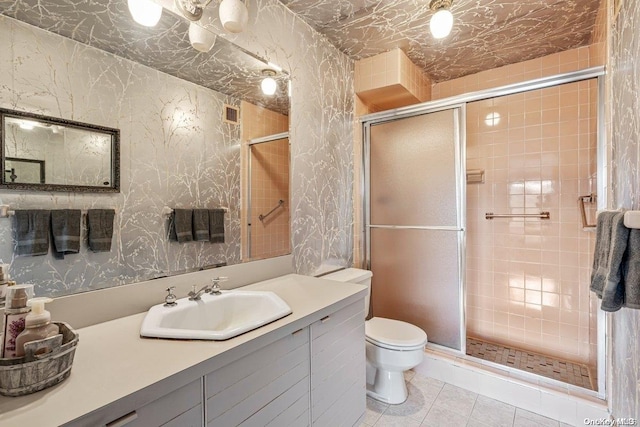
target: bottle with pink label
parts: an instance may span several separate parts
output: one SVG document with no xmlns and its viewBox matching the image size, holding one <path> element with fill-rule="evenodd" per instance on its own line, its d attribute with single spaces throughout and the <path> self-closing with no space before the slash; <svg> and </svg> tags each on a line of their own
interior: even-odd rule
<svg viewBox="0 0 640 427">
<path fill-rule="evenodd" d="M 18 285 L 12 286 L 7 289 L 5 310 L 4 311 L 4 320 L 2 344 L 2 351 L 0 357 L 5 358 L 16 358 L 16 339 L 21 332 L 25 329 L 25 321 L 27 314 L 32 310 L 27 305 L 27 301 L 33 297 L 33 285 L 28 284 L 24 285 Z"/>
</svg>

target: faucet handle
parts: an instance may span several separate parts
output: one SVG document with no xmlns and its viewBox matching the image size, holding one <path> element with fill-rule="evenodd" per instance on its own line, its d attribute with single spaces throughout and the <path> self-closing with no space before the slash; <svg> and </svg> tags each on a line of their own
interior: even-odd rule
<svg viewBox="0 0 640 427">
<path fill-rule="evenodd" d="M 177 301 L 176 303 L 177 298 L 175 294 L 172 293 L 175 289 L 174 285 L 170 287 L 165 290 L 169 293 L 168 294 L 165 298 L 165 302 L 163 306 L 168 307 L 177 306 Z"/>
<path fill-rule="evenodd" d="M 211 287 L 210 294 L 218 295 L 221 294 L 221 290 L 219 282 L 228 280 L 227 279 L 227 277 L 215 277 L 217 278 L 212 278 L 212 283 Z"/>
</svg>

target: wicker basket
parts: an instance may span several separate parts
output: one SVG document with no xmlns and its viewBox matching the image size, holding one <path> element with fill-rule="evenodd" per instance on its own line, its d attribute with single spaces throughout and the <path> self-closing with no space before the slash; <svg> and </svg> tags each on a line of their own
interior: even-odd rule
<svg viewBox="0 0 640 427">
<path fill-rule="evenodd" d="M 62 322 L 52 322 L 59 326 L 60 331 L 58 335 L 41 340 L 33 341 L 25 344 L 25 357 L 6 359 L 0 358 L 0 395 L 11 396 L 20 396 L 30 394 L 52 386 L 66 379 L 70 374 L 74 356 L 79 339 L 78 334 L 70 328 L 69 324 Z"/>
</svg>

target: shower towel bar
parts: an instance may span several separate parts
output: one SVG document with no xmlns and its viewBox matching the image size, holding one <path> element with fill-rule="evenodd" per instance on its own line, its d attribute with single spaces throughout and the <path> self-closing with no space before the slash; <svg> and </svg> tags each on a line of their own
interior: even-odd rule
<svg viewBox="0 0 640 427">
<path fill-rule="evenodd" d="M 284 200 L 280 199 L 278 202 L 278 204 L 266 214 L 264 215 L 260 214 L 258 218 L 261 222 L 262 221 L 265 219 L 275 211 L 275 210 L 284 205 Z"/>
<path fill-rule="evenodd" d="M 486 213 L 485 216 L 486 219 L 501 218 L 531 218 L 550 219 L 550 214 L 548 211 L 544 211 L 537 214 L 494 214 L 491 212 Z"/>
<path fill-rule="evenodd" d="M 170 217 L 171 216 L 173 212 L 173 208 L 167 207 L 169 206 L 164 206 L 161 211 L 161 214 L 166 217 Z M 229 212 L 229 208 L 227 207 L 219 207 L 217 208 L 211 208 L 214 209 L 221 209 L 225 211 L 225 212 Z"/>
<path fill-rule="evenodd" d="M 583 228 L 596 228 L 596 224 L 589 224 L 586 216 L 586 212 L 585 203 L 595 203 L 597 196 L 593 193 L 586 196 L 580 196 L 578 199 L 580 205 L 580 209 L 582 221 Z"/>
</svg>

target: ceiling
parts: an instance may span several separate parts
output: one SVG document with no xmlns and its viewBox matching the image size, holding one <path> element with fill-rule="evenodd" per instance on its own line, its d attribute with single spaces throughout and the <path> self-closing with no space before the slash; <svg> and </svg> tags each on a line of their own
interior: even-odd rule
<svg viewBox="0 0 640 427">
<path fill-rule="evenodd" d="M 451 35 L 441 41 L 433 39 L 429 31 L 429 21 L 433 13 L 429 8 L 429 0 L 279 0 L 287 7 L 328 38 L 331 43 L 355 61 L 400 47 L 435 83 L 589 44 L 600 0 L 455 0 L 451 9 L 454 16 L 454 27 Z M 288 112 L 288 98 L 285 91 L 270 99 L 263 96 L 259 90 L 260 74 L 266 63 L 218 36 L 214 50 L 207 54 L 199 53 L 190 46 L 187 34 L 189 24 L 186 20 L 165 10 L 159 24 L 151 29 L 135 24 L 127 10 L 126 0 L 0 0 L 0 13 L 178 77 L 283 113 Z M 283 88 L 288 75 L 279 76 Z"/>
<path fill-rule="evenodd" d="M 443 81 L 589 44 L 594 26 L 600 0 L 454 0 L 451 10 L 454 17 L 454 26 L 451 34 L 443 40 L 436 40 L 430 35 L 429 21 L 434 12 L 429 9 L 429 0 L 279 0 L 318 31 L 326 36 L 331 43 L 354 60 L 365 58 L 399 47 L 435 82 Z"/>
<path fill-rule="evenodd" d="M 288 74 L 281 72 L 275 77 L 279 82 L 279 90 L 275 96 L 267 97 L 262 94 L 260 87 L 263 69 L 270 68 L 265 61 L 218 36 L 212 51 L 201 53 L 192 48 L 188 37 L 189 21 L 165 10 L 157 26 L 149 28 L 136 24 L 129 13 L 126 0 L 0 0 L 0 13 L 35 26 L 147 66 L 182 79 L 287 115 L 289 110 L 288 87 Z"/>
</svg>

